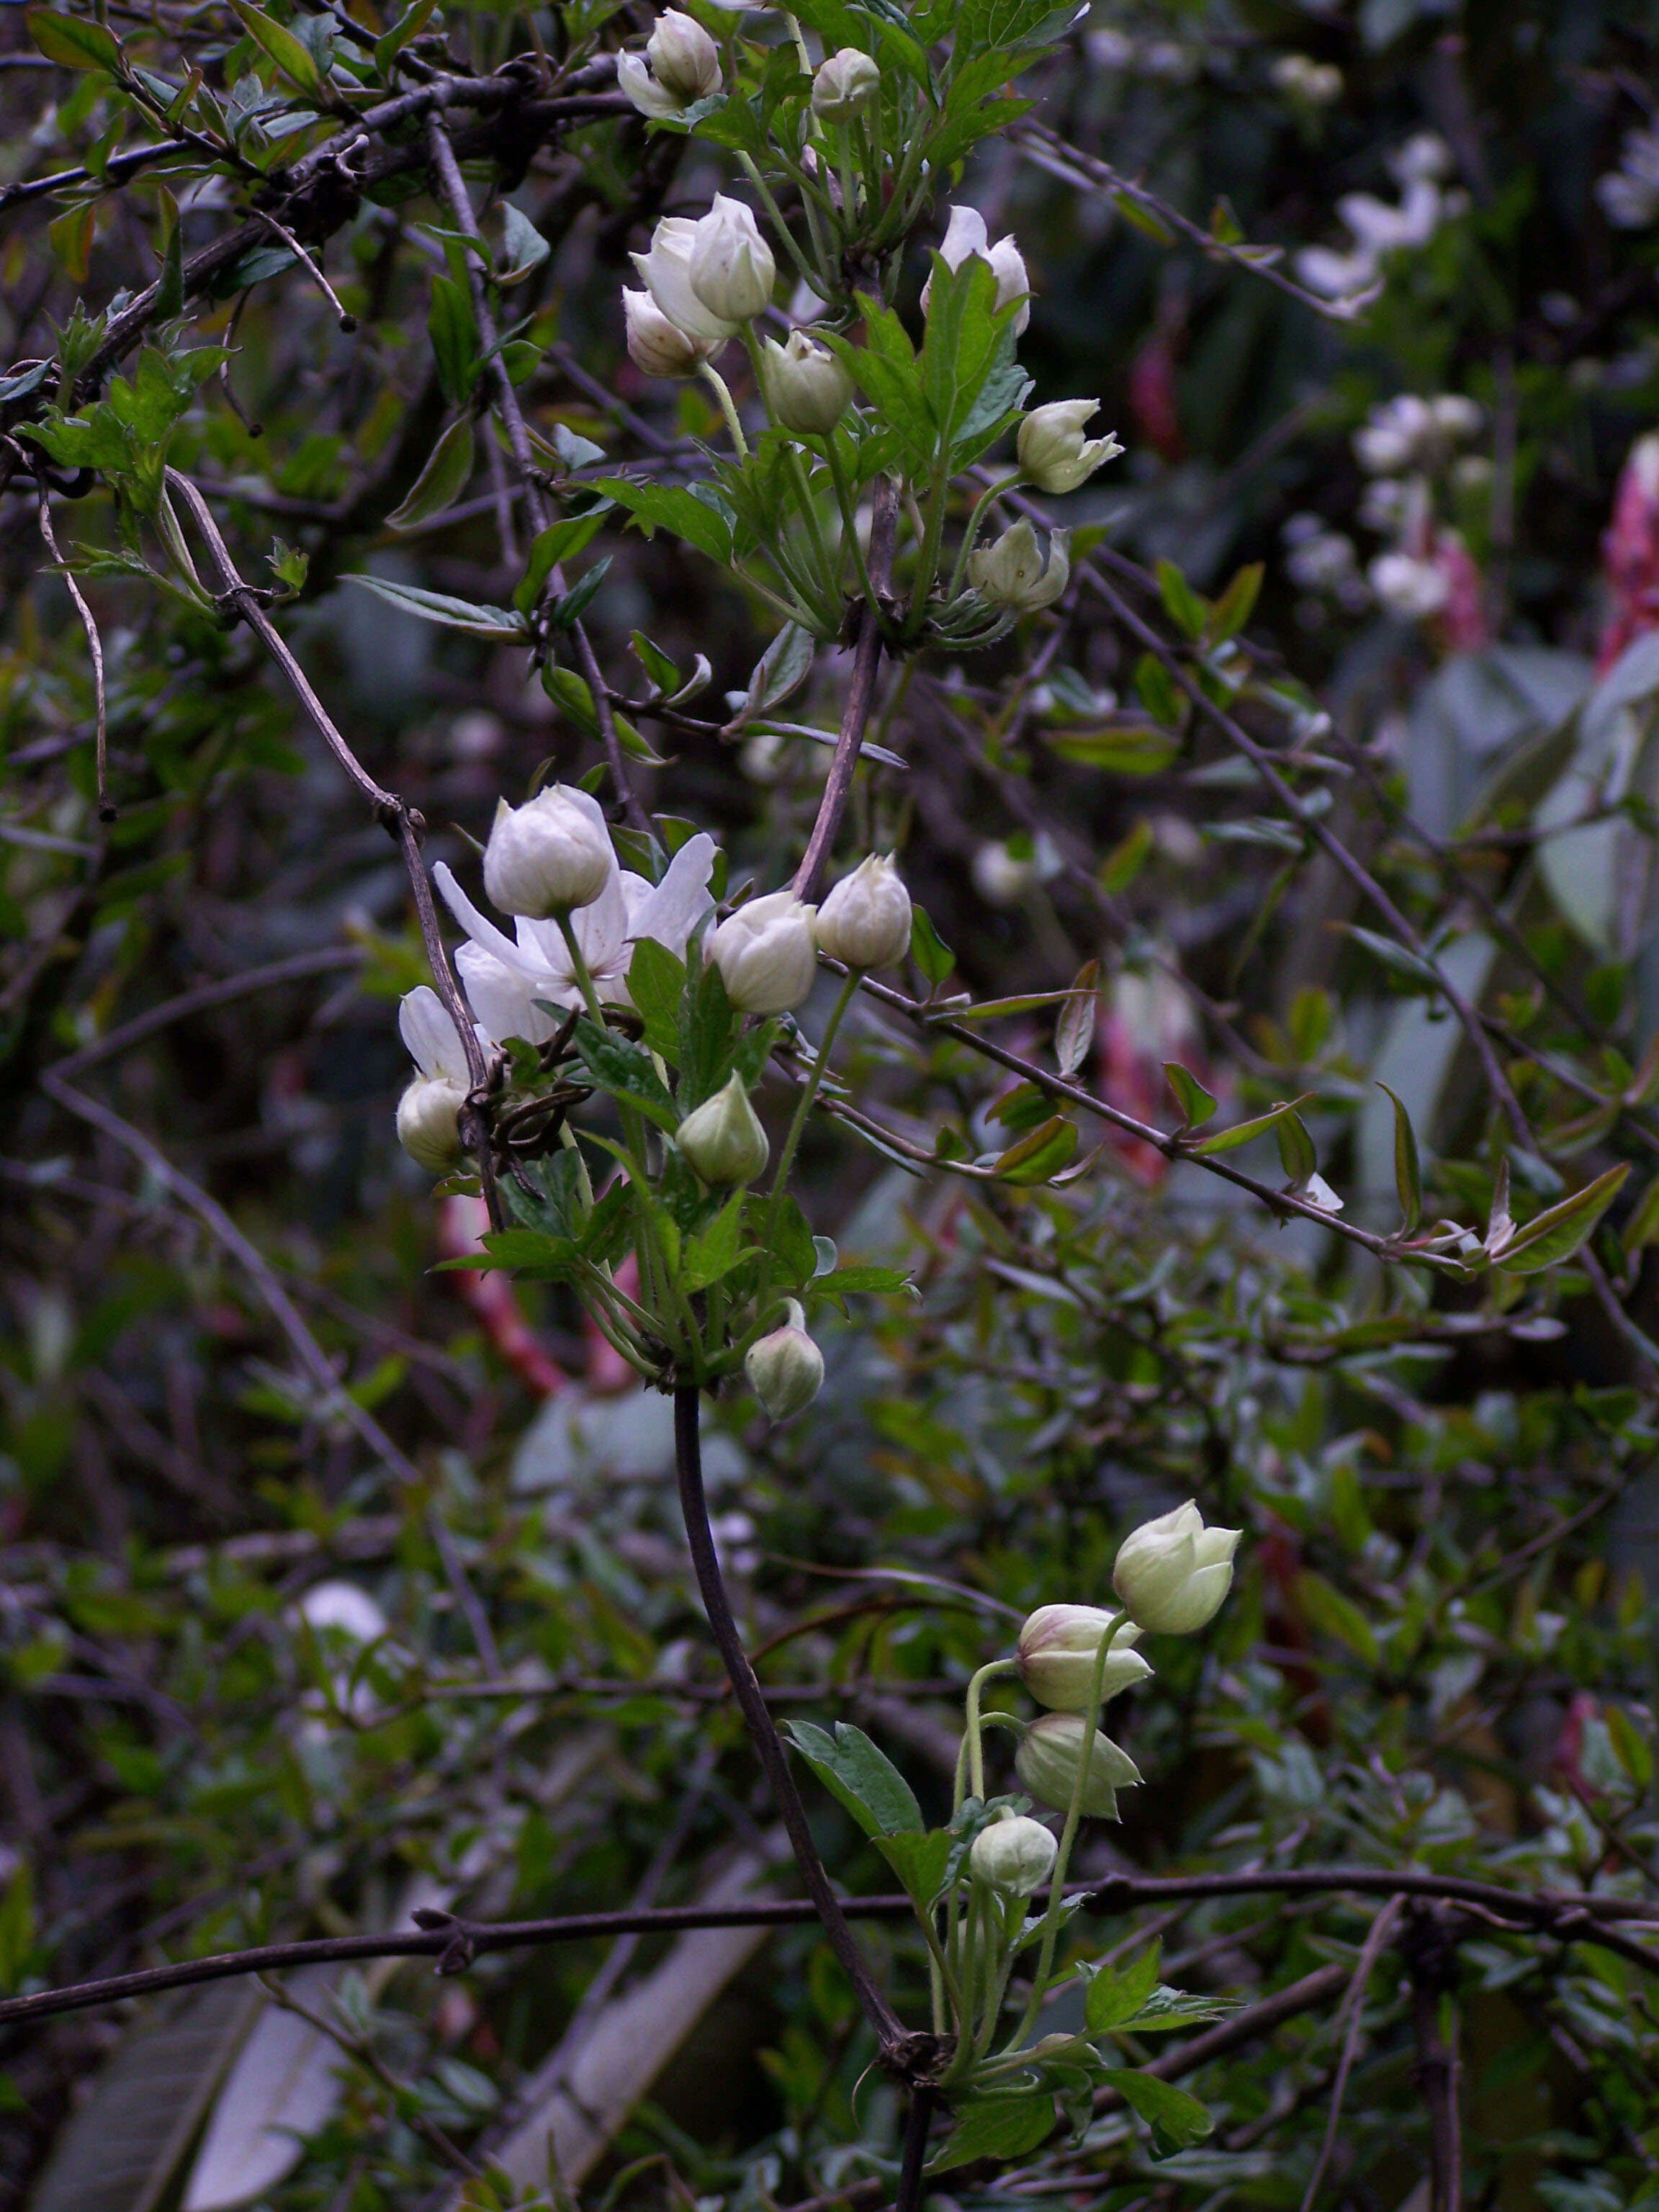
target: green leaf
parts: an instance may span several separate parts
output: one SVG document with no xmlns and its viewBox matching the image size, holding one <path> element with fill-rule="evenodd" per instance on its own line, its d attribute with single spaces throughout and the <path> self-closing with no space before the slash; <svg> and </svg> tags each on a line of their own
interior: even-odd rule
<svg viewBox="0 0 1659 2212">
<path fill-rule="evenodd" d="M 879 1834 L 873 1839 L 920 1911 L 926 1911 L 939 1896 L 945 1886 L 954 1840 L 949 1830 Z"/>
<path fill-rule="evenodd" d="M 939 935 L 925 909 L 919 904 L 914 904 L 910 949 L 912 958 L 931 988 L 935 990 L 951 975 L 956 964 L 954 953 Z"/>
<path fill-rule="evenodd" d="M 781 1730 L 824 1785 L 869 1837 L 895 1836 L 924 1829 L 919 1803 L 901 1773 L 863 1731 L 850 1723 L 836 1723 L 831 1730 L 807 1722 L 787 1722 Z"/>
<path fill-rule="evenodd" d="M 19 1861 L 0 1902 L 0 1992 L 15 1989 L 28 1962 L 35 1941 L 35 1920 L 32 1869 L 27 1858 Z"/>
<path fill-rule="evenodd" d="M 628 975 L 629 995 L 643 1022 L 647 1045 L 671 1064 L 677 1060 L 678 1050 L 678 1010 L 685 986 L 687 965 L 670 950 L 649 938 L 641 938 L 635 945 Z"/>
<path fill-rule="evenodd" d="M 996 1176 L 1017 1186 L 1030 1186 L 1047 1182 L 1069 1163 L 1077 1150 L 1079 1133 L 1074 1122 L 1055 1115 L 1000 1155 L 993 1164 Z"/>
<path fill-rule="evenodd" d="M 1297 1577 L 1296 1588 L 1298 1602 L 1312 1626 L 1346 1648 L 1368 1666 L 1375 1667 L 1381 1657 L 1375 1633 L 1360 1608 L 1324 1578 L 1311 1571 L 1304 1571 Z"/>
<path fill-rule="evenodd" d="M 686 1241 L 682 1256 L 680 1282 L 687 1294 L 702 1291 L 730 1273 L 742 1256 L 740 1237 L 743 1208 L 743 1193 L 734 1191 L 712 1224 L 703 1231 Z"/>
<path fill-rule="evenodd" d="M 1402 1212 L 1401 1234 L 1408 1237 L 1414 1232 L 1421 1218 L 1422 1200 L 1421 1171 L 1417 1143 L 1407 1110 L 1397 1095 L 1385 1084 L 1377 1085 L 1390 1099 L 1394 1111 L 1394 1161 L 1397 1192 Z"/>
<path fill-rule="evenodd" d="M 862 1264 L 835 1268 L 831 1273 L 813 1279 L 812 1290 L 818 1295 L 848 1295 L 854 1293 L 896 1293 L 908 1289 L 911 1279 L 907 1272 L 899 1268 L 871 1264 Z"/>
<path fill-rule="evenodd" d="M 416 1 L 392 27 L 376 41 L 374 50 L 375 65 L 383 75 L 388 75 L 398 54 L 420 33 L 434 11 L 436 0 Z"/>
<path fill-rule="evenodd" d="M 1511 1273 L 1535 1273 L 1571 1257 L 1586 1241 L 1631 1172 L 1628 1162 L 1611 1168 L 1583 1189 L 1541 1212 L 1488 1254 L 1494 1266 Z"/>
<path fill-rule="evenodd" d="M 1368 951 L 1384 965 L 1401 975 L 1438 989 L 1439 984 L 1434 968 L 1428 961 L 1390 939 L 1357 925 L 1343 924 L 1343 931 Z"/>
<path fill-rule="evenodd" d="M 1086 2028 L 1091 2036 L 1098 2036 L 1135 2018 L 1158 1983 L 1161 1942 L 1154 1942 L 1130 1966 L 1120 1972 L 1105 1966 L 1096 1968 L 1089 1977 L 1085 2011 Z"/>
<path fill-rule="evenodd" d="M 1243 629 L 1255 607 L 1263 578 L 1265 564 L 1257 562 L 1238 570 L 1220 599 L 1211 605 L 1204 632 L 1206 642 L 1212 646 L 1226 641 Z"/>
<path fill-rule="evenodd" d="M 665 527 L 721 565 L 730 566 L 733 557 L 732 518 L 712 493 L 679 486 L 635 483 L 624 478 L 598 479 L 595 488 L 628 510 L 649 538 L 658 527 Z"/>
<path fill-rule="evenodd" d="M 1134 689 L 1142 706 L 1155 721 L 1170 729 L 1179 728 L 1184 722 L 1188 702 L 1164 662 L 1154 653 L 1147 652 L 1137 662 L 1133 674 Z"/>
<path fill-rule="evenodd" d="M 1198 1143 L 1191 1148 L 1194 1157 L 1209 1157 L 1235 1149 L 1275 1127 L 1284 1117 L 1294 1112 L 1306 1100 L 1307 1093 L 1295 1100 L 1277 1103 L 1265 1114 L 1234 1126 Z"/>
<path fill-rule="evenodd" d="M 1164 1063 L 1164 1073 L 1182 1115 L 1182 1131 L 1200 1127 L 1209 1121 L 1218 1110 L 1218 1102 L 1191 1073 L 1178 1063 Z"/>
<path fill-rule="evenodd" d="M 1195 641 L 1203 635 L 1210 617 L 1209 605 L 1193 590 L 1179 568 L 1167 559 L 1158 559 L 1156 566 L 1160 597 L 1166 612 L 1188 639 Z"/>
<path fill-rule="evenodd" d="M 551 253 L 550 244 L 528 216 L 508 200 L 502 206 L 504 233 L 501 263 L 493 272 L 497 284 L 508 288 L 522 281 Z"/>
<path fill-rule="evenodd" d="M 1079 970 L 1055 1025 L 1054 1047 L 1056 1065 L 1062 1077 L 1073 1079 L 1084 1062 L 1094 1038 L 1099 1010 L 1098 992 L 1098 960 L 1090 960 Z"/>
<path fill-rule="evenodd" d="M 1036 2148 L 1054 2129 L 1056 2118 L 1053 2094 L 1047 2089 L 982 2094 L 964 2100 L 957 2109 L 957 2122 L 938 2154 L 928 2162 L 927 2173 L 939 2173 L 984 2158 L 1009 2159 L 1022 2156 Z"/>
<path fill-rule="evenodd" d="M 1622 1243 L 1626 1253 L 1634 1254 L 1659 1240 L 1659 1175 L 1656 1176 L 1635 1207 L 1632 1216 L 1620 1233 Z"/>
<path fill-rule="evenodd" d="M 1139 2012 L 1121 2026 L 1137 2034 L 1166 2033 L 1229 2016 L 1237 2007 L 1225 2000 L 1205 1997 L 1161 1984 L 1152 1991 Z"/>
<path fill-rule="evenodd" d="M 1610 1702 L 1603 1705 L 1602 1712 L 1615 1757 L 1640 1791 L 1647 1790 L 1653 1778 L 1654 1759 L 1651 1746 L 1638 1730 L 1624 1707 Z M 0 1966 L 0 1978 L 3 1978 L 3 1967 Z"/>
<path fill-rule="evenodd" d="M 1304 1191 L 1317 1170 L 1317 1154 L 1310 1135 L 1299 1114 L 1291 1111 L 1279 1117 L 1273 1127 L 1282 1165 L 1291 1188 L 1297 1193 Z"/>
<path fill-rule="evenodd" d="M 647 1051 L 613 1030 L 599 1027 L 585 1015 L 578 1023 L 573 1041 L 588 1081 L 617 1098 L 635 1106 L 659 1127 L 672 1133 L 680 1118 Z"/>
<path fill-rule="evenodd" d="M 45 7 L 29 10 L 25 20 L 38 50 L 51 60 L 74 70 L 100 70 L 117 77 L 122 74 L 123 55 L 119 43 L 106 27 L 88 17 L 57 13 Z"/>
<path fill-rule="evenodd" d="M 977 254 L 969 254 L 953 271 L 937 251 L 933 253 L 928 311 L 919 365 L 923 392 L 938 439 L 948 447 L 969 422 L 1000 356 L 1010 360 L 1012 348 L 1002 343 L 1019 308 L 1018 301 L 997 309 L 997 279 L 989 262 Z M 1007 410 L 1005 402 L 994 405 L 993 420 Z"/>
<path fill-rule="evenodd" d="M 786 625 L 770 642 L 752 672 L 744 702 L 736 719 L 739 727 L 776 708 L 795 692 L 811 672 L 817 644 L 811 632 L 793 623 Z"/>
<path fill-rule="evenodd" d="M 425 521 L 453 504 L 471 480 L 474 462 L 474 440 L 471 419 L 463 415 L 444 432 L 406 497 L 386 518 L 390 527 L 406 530 Z"/>
<path fill-rule="evenodd" d="M 307 48 L 287 29 L 244 0 L 229 0 L 229 4 L 248 34 L 284 75 L 312 97 L 320 96 L 323 88 L 317 64 Z"/>
<path fill-rule="evenodd" d="M 679 1008 L 678 1060 L 680 1074 L 678 1093 L 681 1113 L 689 1112 L 722 1086 L 730 1073 L 743 1018 L 731 1005 L 719 967 L 710 961 L 690 965 Z"/>
<path fill-rule="evenodd" d="M 185 301 L 182 228 L 175 206 L 165 247 L 153 311 L 156 323 L 170 321 L 181 313 Z"/>
<path fill-rule="evenodd" d="M 475 604 L 357 571 L 342 580 L 361 586 L 401 611 L 430 622 L 500 642 L 508 637 L 529 643 L 528 628 L 521 616 L 510 611 Z"/>
<path fill-rule="evenodd" d="M 527 616 L 536 607 L 552 568 L 582 551 L 602 526 L 609 502 L 598 508 L 555 523 L 532 540 L 524 575 L 514 593 L 514 606 Z"/>
<path fill-rule="evenodd" d="M 47 236 L 53 252 L 67 274 L 77 283 L 86 282 L 95 228 L 95 202 L 87 201 L 54 219 L 47 227 Z"/>
<path fill-rule="evenodd" d="M 1152 2075 L 1132 2069 L 1114 2068 L 1103 2073 L 1102 2081 L 1118 2090 L 1127 2105 L 1152 2128 L 1155 2150 L 1163 2156 L 1191 2148 L 1211 2134 L 1213 2123 L 1205 2106 L 1183 2091 Z"/>
<path fill-rule="evenodd" d="M 428 325 L 443 395 L 452 408 L 464 408 L 483 369 L 479 335 L 468 290 L 451 276 L 439 275 L 433 276 Z"/>
</svg>

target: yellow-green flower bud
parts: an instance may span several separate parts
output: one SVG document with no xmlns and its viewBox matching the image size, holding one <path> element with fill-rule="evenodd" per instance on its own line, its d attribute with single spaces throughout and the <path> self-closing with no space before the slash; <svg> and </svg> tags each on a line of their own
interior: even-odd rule
<svg viewBox="0 0 1659 2212">
<path fill-rule="evenodd" d="M 769 1158 L 768 1140 L 739 1076 L 734 1073 L 723 1089 L 686 1115 L 675 1133 L 679 1150 L 701 1180 L 710 1186 L 725 1187 L 751 1183 L 763 1173 Z"/>
<path fill-rule="evenodd" d="M 804 1327 L 804 1310 L 797 1301 L 788 1300 L 787 1325 L 758 1340 L 745 1354 L 744 1371 L 769 1418 L 780 1423 L 792 1419 L 813 1401 L 821 1386 L 824 1372 L 823 1356 Z"/>
<path fill-rule="evenodd" d="M 760 378 L 768 410 L 779 427 L 799 435 L 827 435 L 841 419 L 851 398 L 854 388 L 852 377 L 837 357 L 799 329 L 792 331 L 784 345 L 766 338 L 761 351 Z"/>
<path fill-rule="evenodd" d="M 994 543 L 971 554 L 967 568 L 970 582 L 983 600 L 1016 613 L 1036 611 L 1052 605 L 1064 592 L 1069 580 L 1068 531 L 1053 531 L 1046 562 L 1041 553 L 1030 522 L 1022 516 Z"/>
<path fill-rule="evenodd" d="M 1016 1770 L 1023 1786 L 1039 1802 L 1059 1810 L 1068 1809 L 1080 1759 L 1085 1756 L 1085 1722 L 1078 1714 L 1052 1711 L 1042 1716 L 1024 1732 L 1016 1754 Z M 1097 1729 L 1092 1733 L 1081 1806 L 1084 1814 L 1107 1819 L 1116 1819 L 1115 1790 L 1138 1784 L 1141 1778 L 1133 1761 L 1121 1748 Z"/>
<path fill-rule="evenodd" d="M 1103 1639 L 1120 1616 L 1103 1608 L 1054 1603 L 1036 1609 L 1024 1622 L 1017 1647 L 1018 1665 L 1026 1688 L 1041 1705 L 1056 1711 L 1081 1712 L 1087 1705 L 1096 1659 Z M 1118 1631 L 1107 1657 L 1103 1678 L 1103 1703 L 1150 1676 L 1152 1670 L 1143 1656 L 1131 1647 L 1141 1630 L 1129 1623 Z"/>
<path fill-rule="evenodd" d="M 973 1875 L 1005 1896 L 1030 1897 L 1048 1880 L 1057 1856 L 1057 1839 L 1048 1829 L 1030 1817 L 1012 1814 L 1006 1808 L 978 1834 L 969 1851 L 969 1866 Z"/>
<path fill-rule="evenodd" d="M 1115 435 L 1085 440 L 1082 428 L 1099 410 L 1099 402 L 1079 399 L 1051 403 L 1034 410 L 1021 422 L 1017 440 L 1017 453 L 1021 467 L 1039 489 L 1048 495 L 1060 495 L 1076 489 L 1096 469 L 1123 451 Z"/>
<path fill-rule="evenodd" d="M 811 102 L 815 115 L 830 123 L 848 123 L 879 95 L 881 81 L 879 68 L 872 58 L 856 48 L 844 47 L 827 58 L 815 72 Z"/>
<path fill-rule="evenodd" d="M 1194 1502 L 1187 1504 L 1134 1529 L 1119 1550 L 1113 1573 L 1114 1588 L 1133 1619 L 1148 1632 L 1189 1634 L 1204 1626 L 1218 1611 L 1230 1588 L 1239 1530 L 1206 1528 Z"/>
</svg>

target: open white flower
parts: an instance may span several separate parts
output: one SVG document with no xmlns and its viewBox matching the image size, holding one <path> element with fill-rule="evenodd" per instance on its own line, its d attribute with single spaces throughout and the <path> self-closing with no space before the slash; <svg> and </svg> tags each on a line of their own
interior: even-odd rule
<svg viewBox="0 0 1659 2212">
<path fill-rule="evenodd" d="M 512 938 L 477 911 L 446 864 L 433 871 L 436 887 L 470 940 L 457 951 L 456 963 L 471 1006 L 484 1033 L 497 1042 L 511 1036 L 537 1045 L 554 1036 L 559 1018 L 545 1012 L 538 1001 L 568 1009 L 584 1003 L 567 945 L 556 923 L 519 916 Z M 573 933 L 603 1003 L 629 1006 L 626 980 L 635 943 L 647 937 L 683 958 L 691 937 L 714 910 L 708 886 L 716 852 L 713 838 L 702 832 L 679 848 L 658 886 L 615 866 L 599 898 L 571 917 Z"/>
<path fill-rule="evenodd" d="M 988 260 L 997 279 L 996 307 L 1002 309 L 1017 300 L 1023 302 L 1012 325 L 1016 335 L 1024 331 L 1030 321 L 1030 281 L 1024 261 L 1012 233 L 990 244 L 983 216 L 972 208 L 958 205 L 951 210 L 946 233 L 939 250 L 947 267 L 955 272 L 969 257 Z M 926 314 L 931 296 L 931 276 L 921 292 L 921 307 Z"/>
</svg>

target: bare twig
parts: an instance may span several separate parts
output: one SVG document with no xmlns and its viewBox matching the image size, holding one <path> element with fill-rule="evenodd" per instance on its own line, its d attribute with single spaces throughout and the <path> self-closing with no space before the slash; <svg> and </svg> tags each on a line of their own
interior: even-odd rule
<svg viewBox="0 0 1659 2212">
<path fill-rule="evenodd" d="M 939 2098 L 935 2087 L 924 2083 L 913 2091 L 904 2135 L 900 2175 L 893 2212 L 917 2212 L 922 2199 L 925 2160 L 931 2124 Z"/>
<path fill-rule="evenodd" d="M 104 659 L 100 636 L 94 617 L 75 576 L 68 569 L 56 541 L 51 515 L 47 479 L 43 467 L 37 471 L 40 527 L 42 539 L 73 601 L 84 632 L 93 667 L 95 691 L 95 769 L 97 811 L 100 822 L 107 823 L 116 818 L 116 810 L 109 801 L 107 772 L 107 718 Z"/>
<path fill-rule="evenodd" d="M 1376 1961 L 1404 1908 L 1400 1898 L 1390 1899 L 1376 1916 L 1364 1940 L 1337 2021 L 1346 2011 L 1350 2016 L 1332 2089 L 1330 2110 L 1325 2134 L 1303 2200 L 1301 2212 L 1312 2212 L 1336 2142 L 1348 2078 L 1356 2056 L 1363 2027 L 1365 1996 Z"/>
</svg>

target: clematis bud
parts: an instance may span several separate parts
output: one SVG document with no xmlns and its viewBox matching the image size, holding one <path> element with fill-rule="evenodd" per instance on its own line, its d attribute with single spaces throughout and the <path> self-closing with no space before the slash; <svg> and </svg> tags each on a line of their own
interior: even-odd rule
<svg viewBox="0 0 1659 2212">
<path fill-rule="evenodd" d="M 460 1158 L 461 1149 L 458 1115 L 466 1097 L 466 1085 L 448 1076 L 416 1076 L 399 1098 L 396 1116 L 398 1141 L 419 1166 L 434 1175 L 443 1174 Z"/>
<path fill-rule="evenodd" d="M 1037 878 L 1034 860 L 1018 858 L 1003 842 L 991 840 L 979 846 L 973 856 L 969 869 L 974 888 L 987 903 L 1000 908 L 1012 906 L 1027 895 Z"/>
<path fill-rule="evenodd" d="M 683 11 L 670 9 L 659 17 L 645 50 L 659 84 L 688 106 L 716 92 L 721 88 L 722 76 L 716 42 L 696 20 Z"/>
<path fill-rule="evenodd" d="M 663 317 L 689 337 L 717 348 L 735 335 L 737 324 L 713 313 L 691 286 L 689 267 L 698 224 L 689 218 L 665 216 L 656 223 L 648 253 L 630 256 L 641 279 Z"/>
<path fill-rule="evenodd" d="M 1085 1729 L 1083 1719 L 1074 1713 L 1050 1712 L 1042 1716 L 1023 1734 L 1016 1755 L 1016 1770 L 1022 1784 L 1040 1802 L 1060 1810 L 1068 1809 L 1080 1759 L 1085 1757 Z M 1115 1790 L 1138 1784 L 1141 1778 L 1131 1758 L 1097 1729 L 1087 1750 L 1087 1767 L 1081 1806 L 1083 1813 L 1105 1819 L 1116 1819 Z"/>
<path fill-rule="evenodd" d="M 772 1420 L 782 1423 L 793 1418 L 815 1400 L 822 1384 L 824 1371 L 823 1356 L 804 1327 L 804 1311 L 799 1301 L 787 1301 L 787 1325 L 765 1335 L 750 1346 L 744 1358 L 744 1375 Z"/>
<path fill-rule="evenodd" d="M 648 375 L 667 378 L 690 377 L 716 352 L 721 341 L 695 337 L 679 327 L 664 313 L 648 292 L 623 289 L 627 349 L 635 366 Z"/>
<path fill-rule="evenodd" d="M 817 973 L 817 951 L 813 928 L 815 908 L 799 901 L 787 889 L 749 902 L 719 926 L 709 948 L 732 1005 L 742 1012 L 761 1015 L 781 1013 L 799 1005 L 810 994 Z"/>
<path fill-rule="evenodd" d="M 1032 612 L 1050 605 L 1062 595 L 1069 580 L 1068 531 L 1052 532 L 1047 559 L 1042 557 L 1030 522 L 1022 516 L 994 543 L 971 554 L 967 568 L 970 582 L 983 600 L 1017 613 Z"/>
<path fill-rule="evenodd" d="M 1113 1573 L 1114 1588 L 1137 1624 L 1153 1632 L 1186 1634 L 1203 1627 L 1218 1611 L 1231 1583 L 1233 1559 L 1241 1531 L 1206 1528 L 1194 1503 L 1190 1502 L 1134 1529 L 1120 1547 Z"/>
<path fill-rule="evenodd" d="M 1109 1610 L 1079 1605 L 1053 1604 L 1039 1607 L 1025 1621 L 1016 1648 L 1019 1672 L 1028 1691 L 1041 1704 L 1053 1710 L 1079 1712 L 1085 1710 L 1100 1644 L 1118 1616 Z M 1150 1676 L 1152 1671 L 1146 1659 L 1131 1647 L 1141 1630 L 1132 1623 L 1119 1630 L 1107 1658 L 1101 1694 L 1104 1702 Z"/>
<path fill-rule="evenodd" d="M 973 1875 L 1005 1896 L 1021 1898 L 1031 1896 L 1050 1876 L 1058 1852 L 1057 1838 L 1042 1823 L 1028 1816 L 1012 1814 L 1005 1808 L 1000 1817 L 980 1832 L 969 1850 L 969 1866 Z"/>
<path fill-rule="evenodd" d="M 760 379 L 769 412 L 779 427 L 799 434 L 827 435 L 836 428 L 853 396 L 853 379 L 839 359 L 799 329 L 791 332 L 784 346 L 768 337 L 761 349 Z"/>
<path fill-rule="evenodd" d="M 1024 261 L 1012 234 L 989 244 L 984 217 L 970 207 L 953 207 L 945 235 L 939 250 L 947 267 L 955 272 L 970 256 L 988 260 L 997 280 L 995 305 L 1000 310 L 1019 300 L 1022 303 L 1012 325 L 1017 335 L 1023 332 L 1030 321 L 1030 281 Z M 931 276 L 922 289 L 921 305 L 925 315 L 931 299 Z"/>
<path fill-rule="evenodd" d="M 872 58 L 860 50 L 846 46 L 826 59 L 815 72 L 811 103 L 813 111 L 821 119 L 832 123 L 847 123 L 879 95 L 881 81 L 879 68 Z"/>
<path fill-rule="evenodd" d="M 708 213 L 696 222 L 687 266 L 690 286 L 708 314 L 735 325 L 753 319 L 770 304 L 775 280 L 775 266 L 772 252 L 759 233 L 752 211 L 743 203 L 717 192 Z"/>
<path fill-rule="evenodd" d="M 554 784 L 517 809 L 500 800 L 483 860 L 485 886 L 491 902 L 503 912 L 541 920 L 592 904 L 606 887 L 616 863 L 599 805 L 586 793 Z"/>
<path fill-rule="evenodd" d="M 1052 495 L 1073 491 L 1100 466 L 1124 450 L 1115 434 L 1089 441 L 1083 436 L 1083 427 L 1099 410 L 1099 403 L 1079 399 L 1051 403 L 1032 410 L 1020 424 L 1017 440 L 1018 456 L 1022 469 L 1041 491 Z"/>
<path fill-rule="evenodd" d="M 764 1170 L 769 1158 L 768 1140 L 739 1076 L 734 1073 L 723 1089 L 686 1115 L 675 1133 L 675 1141 L 696 1175 L 706 1184 L 720 1187 L 752 1183 Z"/>
<path fill-rule="evenodd" d="M 817 945 L 822 952 L 854 969 L 865 970 L 890 966 L 902 960 L 911 944 L 912 902 L 890 856 L 870 856 L 832 889 L 819 909 L 815 925 Z"/>
</svg>

